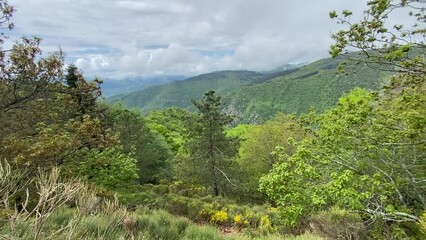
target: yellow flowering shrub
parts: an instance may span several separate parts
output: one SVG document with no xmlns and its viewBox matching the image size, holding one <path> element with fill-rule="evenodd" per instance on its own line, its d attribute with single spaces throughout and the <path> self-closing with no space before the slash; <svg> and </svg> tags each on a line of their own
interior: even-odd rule
<svg viewBox="0 0 426 240">
<path fill-rule="evenodd" d="M 235 216 L 234 217 L 233 219 L 235 224 L 238 225 L 242 224 L 242 218 L 241 214 L 239 214 Z"/>
<path fill-rule="evenodd" d="M 215 212 L 212 216 L 211 215 L 210 222 L 216 224 L 221 224 L 225 223 L 228 219 L 228 215 L 227 212 L 223 211 L 219 211 Z"/>
</svg>

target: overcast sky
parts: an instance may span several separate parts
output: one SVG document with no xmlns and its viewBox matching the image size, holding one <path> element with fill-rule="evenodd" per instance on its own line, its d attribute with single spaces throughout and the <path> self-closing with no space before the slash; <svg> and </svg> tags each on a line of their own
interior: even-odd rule
<svg viewBox="0 0 426 240">
<path fill-rule="evenodd" d="M 341 27 L 328 17 L 328 11 L 350 9 L 355 13 L 361 13 L 366 7 L 366 0 L 306 0 L 302 1 L 290 0 L 9 0 L 10 4 L 15 6 L 17 10 L 13 19 L 16 27 L 12 35 L 19 36 L 24 35 L 29 36 L 36 35 L 43 38 L 43 48 L 45 52 L 53 51 L 60 46 L 66 53 L 68 63 L 74 63 L 87 75 L 95 75 L 105 78 L 119 78 L 131 76 L 162 74 L 175 74 L 194 75 L 219 70 L 235 69 L 266 70 L 288 63 L 310 62 L 328 56 L 329 45 L 333 43 L 330 35 Z"/>
</svg>

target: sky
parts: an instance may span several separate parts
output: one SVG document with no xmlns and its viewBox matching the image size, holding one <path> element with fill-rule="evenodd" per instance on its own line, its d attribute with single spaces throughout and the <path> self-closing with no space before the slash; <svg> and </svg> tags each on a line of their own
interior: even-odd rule
<svg viewBox="0 0 426 240">
<path fill-rule="evenodd" d="M 44 52 L 52 52 L 61 47 L 66 54 L 66 62 L 75 64 L 86 75 L 117 79 L 129 77 L 159 75 L 196 75 L 213 71 L 226 70 L 248 70 L 261 71 L 270 70 L 281 65 L 293 63 L 311 62 L 328 56 L 328 50 L 333 41 L 330 35 L 343 27 L 328 17 L 331 10 L 351 9 L 355 14 L 361 14 L 366 7 L 366 1 L 356 0 L 306 0 L 302 1 L 290 0 L 9 0 L 9 4 L 14 5 L 17 10 L 13 17 L 15 28 L 11 34 L 15 39 L 19 36 L 38 36 L 43 39 L 42 46 Z"/>
</svg>

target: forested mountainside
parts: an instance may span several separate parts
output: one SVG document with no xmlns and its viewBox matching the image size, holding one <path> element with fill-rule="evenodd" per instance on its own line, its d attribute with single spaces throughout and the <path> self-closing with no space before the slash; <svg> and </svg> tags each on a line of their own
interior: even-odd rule
<svg viewBox="0 0 426 240">
<path fill-rule="evenodd" d="M 108 99 L 111 102 L 122 102 L 126 107 L 137 108 L 147 111 L 172 107 L 178 107 L 190 110 L 195 110 L 190 99 L 197 99 L 205 92 L 211 89 L 215 91 L 223 97 L 225 111 L 234 115 L 241 122 L 251 123 L 269 119 L 279 112 L 300 114 L 308 112 L 311 107 L 321 112 L 333 106 L 341 95 L 357 87 L 361 87 L 374 90 L 379 88 L 386 79 L 388 73 L 360 64 L 352 64 L 346 73 L 338 73 L 336 67 L 346 59 L 341 57 L 336 59 L 326 58 L 298 68 L 268 74 L 249 71 L 224 71 L 205 74 L 195 77 L 158 86 L 151 87 L 124 95 L 114 96 Z"/>
<path fill-rule="evenodd" d="M 263 80 L 264 75 L 259 73 L 248 71 L 220 71 L 189 78 L 181 81 L 176 81 L 162 85 L 147 88 L 143 90 L 134 92 L 124 95 L 107 98 L 112 102 L 122 101 L 125 106 L 132 108 L 140 108 L 146 111 L 147 110 L 161 109 L 174 106 L 185 108 L 190 108 L 191 104 L 191 99 L 199 98 L 201 94 L 212 88 L 221 95 L 231 91 L 235 91 L 245 85 L 252 84 Z"/>
</svg>

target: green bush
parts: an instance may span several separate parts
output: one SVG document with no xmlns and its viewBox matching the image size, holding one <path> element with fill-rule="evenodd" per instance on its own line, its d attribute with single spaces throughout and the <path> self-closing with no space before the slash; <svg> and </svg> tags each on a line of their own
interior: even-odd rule
<svg viewBox="0 0 426 240">
<path fill-rule="evenodd" d="M 367 237 L 367 233 L 363 223 L 359 215 L 358 214 L 349 212 L 349 211 L 337 208 L 331 208 L 330 210 L 318 212 L 309 219 L 311 231 L 315 233 L 328 239 L 364 239 Z"/>
<path fill-rule="evenodd" d="M 133 189 L 127 189 L 126 192 L 122 192 L 119 196 L 120 201 L 129 207 L 142 206 L 147 206 L 152 209 L 163 209 L 172 214 L 186 217 L 193 221 L 200 223 L 211 223 L 215 225 L 232 227 L 241 231 L 244 229 L 251 228 L 254 235 L 259 236 L 268 235 L 278 232 L 280 233 L 287 232 L 281 224 L 277 209 L 273 208 L 269 205 L 261 205 L 241 204 L 229 199 L 221 197 L 214 197 L 209 195 L 198 197 L 194 196 L 190 197 L 180 194 L 185 191 L 185 185 L 180 182 L 175 182 L 166 188 L 162 185 L 146 185 Z M 226 219 L 222 218 L 226 212 Z M 238 222 L 234 219 L 237 215 Z M 139 192 L 143 189 L 144 192 Z"/>
<path fill-rule="evenodd" d="M 227 239 L 225 237 L 220 235 L 219 231 L 215 228 L 211 226 L 203 226 L 191 225 L 187 230 L 185 235 L 180 239 L 185 240 L 223 240 Z"/>
</svg>

